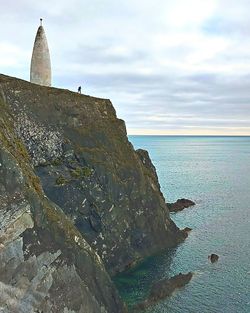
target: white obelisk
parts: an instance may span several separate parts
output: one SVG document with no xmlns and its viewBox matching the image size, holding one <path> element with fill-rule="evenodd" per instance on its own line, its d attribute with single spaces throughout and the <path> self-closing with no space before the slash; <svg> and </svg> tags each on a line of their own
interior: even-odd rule
<svg viewBox="0 0 250 313">
<path fill-rule="evenodd" d="M 37 32 L 34 44 L 31 62 L 30 75 L 30 82 L 46 86 L 51 86 L 51 66 L 49 50 L 47 41 L 44 29 L 42 25 L 42 19 L 40 19 L 40 25 L 37 31 Z"/>
</svg>

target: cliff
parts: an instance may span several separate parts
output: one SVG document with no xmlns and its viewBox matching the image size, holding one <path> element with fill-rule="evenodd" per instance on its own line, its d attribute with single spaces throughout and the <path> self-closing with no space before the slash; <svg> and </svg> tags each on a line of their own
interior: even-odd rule
<svg viewBox="0 0 250 313">
<path fill-rule="evenodd" d="M 25 147 L 14 131 L 14 119 L 9 107 L 0 94 L 0 228 L 0 311 L 4 313 L 59 312 L 69 313 L 80 312 L 96 313 L 113 312 L 125 312 L 125 308 L 120 300 L 99 256 L 94 252 L 73 224 L 58 207 L 45 196 L 39 182 L 30 163 L 31 161 Z"/>
<path fill-rule="evenodd" d="M 1 219 L 0 240 L 0 282 L 3 292 L 0 296 L 0 303 L 4 308 L 3 312 L 33 312 L 37 307 L 42 312 L 124 312 L 125 310 L 106 271 L 111 275 L 132 265 L 138 260 L 167 247 L 173 246 L 183 239 L 183 235 L 171 220 L 158 181 L 157 174 L 146 151 L 142 150 L 135 151 L 127 138 L 124 122 L 116 117 L 115 111 L 110 101 L 77 94 L 66 90 L 39 86 L 11 77 L 0 75 L 0 208 Z"/>
</svg>

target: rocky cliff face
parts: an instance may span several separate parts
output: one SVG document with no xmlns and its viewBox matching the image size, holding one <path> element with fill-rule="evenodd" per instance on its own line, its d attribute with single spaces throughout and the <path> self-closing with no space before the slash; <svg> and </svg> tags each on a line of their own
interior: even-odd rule
<svg viewBox="0 0 250 313">
<path fill-rule="evenodd" d="M 0 134 L 1 146 L 0 185 L 1 235 L 1 266 L 0 279 L 3 286 L 7 305 L 5 312 L 29 312 L 24 309 L 28 304 L 45 312 L 122 312 L 124 309 L 105 270 L 113 274 L 126 268 L 138 260 L 167 247 L 175 245 L 182 239 L 183 235 L 171 220 L 158 181 L 157 174 L 146 151 L 142 150 L 135 151 L 127 138 L 124 122 L 116 117 L 115 111 L 110 101 L 77 94 L 66 90 L 38 86 L 18 79 L 0 75 L 0 88 L 1 106 L 0 113 L 1 127 Z M 17 294 L 17 299 L 13 300 L 12 294 Z M 7 307 L 12 305 L 14 307 L 8 311 Z"/>
<path fill-rule="evenodd" d="M 0 87 L 0 135 L 0 280 L 0 311 L 4 313 L 28 313 L 39 312 L 47 313 L 51 312 L 62 313 L 87 312 L 92 313 L 125 312 L 125 308 L 120 300 L 99 256 L 95 253 L 71 221 L 67 218 L 60 208 L 53 203 L 44 195 L 38 179 L 30 165 L 31 161 L 24 145 L 14 132 L 14 119 L 10 107 L 6 104 L 4 95 Z"/>
</svg>

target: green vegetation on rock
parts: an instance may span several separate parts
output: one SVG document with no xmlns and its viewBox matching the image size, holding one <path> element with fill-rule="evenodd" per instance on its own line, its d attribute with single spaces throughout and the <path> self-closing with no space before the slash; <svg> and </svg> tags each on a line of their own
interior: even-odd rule
<svg viewBox="0 0 250 313">
<path fill-rule="evenodd" d="M 58 159 L 60 158 L 53 160 L 51 163 L 51 165 L 58 166 L 62 164 L 63 163 L 62 159 Z"/>
<path fill-rule="evenodd" d="M 69 180 L 64 177 L 65 176 L 60 175 L 56 180 L 56 185 L 61 186 L 65 185 L 69 183 Z"/>
<path fill-rule="evenodd" d="M 86 177 L 90 177 L 92 175 L 92 171 L 89 167 L 85 166 L 83 167 L 78 167 L 75 169 L 71 170 L 71 176 L 77 179 L 81 179 Z"/>
</svg>

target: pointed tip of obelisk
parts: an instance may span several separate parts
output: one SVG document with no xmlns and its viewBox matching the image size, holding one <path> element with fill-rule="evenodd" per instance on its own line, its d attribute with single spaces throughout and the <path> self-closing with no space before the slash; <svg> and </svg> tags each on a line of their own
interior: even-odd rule
<svg viewBox="0 0 250 313">
<path fill-rule="evenodd" d="M 40 18 L 40 24 L 37 31 L 37 35 L 39 35 L 44 34 L 45 36 L 45 31 L 43 26 L 43 22 L 42 24 L 43 20 L 44 19 Z"/>
</svg>

